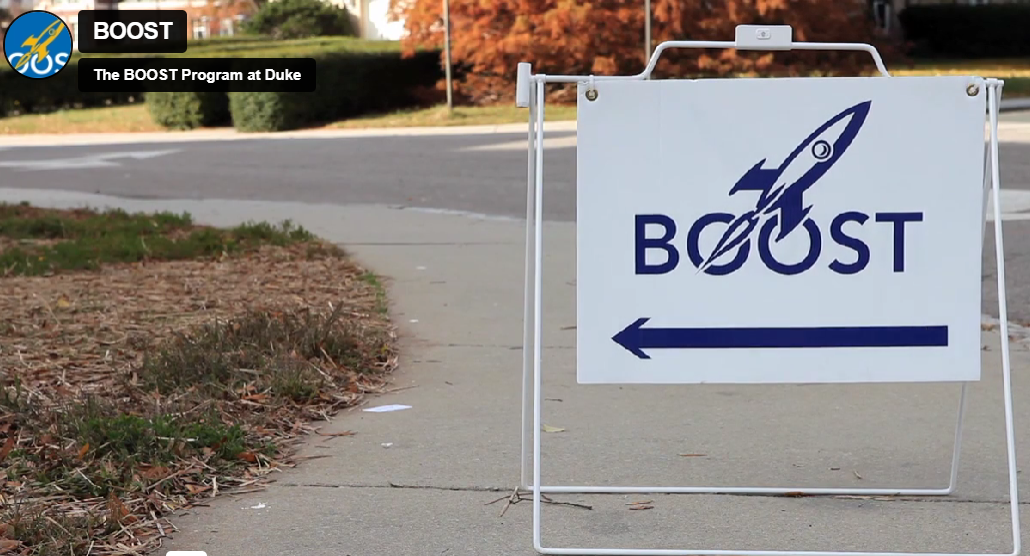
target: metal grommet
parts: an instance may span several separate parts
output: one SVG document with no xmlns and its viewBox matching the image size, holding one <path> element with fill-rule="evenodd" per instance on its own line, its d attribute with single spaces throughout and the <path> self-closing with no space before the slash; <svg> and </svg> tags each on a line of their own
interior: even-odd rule
<svg viewBox="0 0 1030 556">
<path fill-rule="evenodd" d="M 590 101 L 594 101 L 598 98 L 598 93 L 596 89 L 588 89 L 585 94 L 586 98 Z"/>
<path fill-rule="evenodd" d="M 968 96 L 973 97 L 977 96 L 979 94 L 980 88 L 978 84 L 974 83 L 969 85 L 968 84 L 966 91 Z"/>
</svg>

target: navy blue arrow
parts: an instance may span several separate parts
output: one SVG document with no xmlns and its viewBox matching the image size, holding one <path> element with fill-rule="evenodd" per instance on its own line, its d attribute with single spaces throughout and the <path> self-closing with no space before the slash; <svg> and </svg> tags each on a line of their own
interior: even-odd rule
<svg viewBox="0 0 1030 556">
<path fill-rule="evenodd" d="M 640 318 L 612 337 L 614 341 L 641 359 L 650 359 L 644 349 L 808 348 L 873 347 L 935 347 L 948 345 L 948 326 L 900 326 L 776 328 L 642 328 L 649 318 Z"/>
</svg>

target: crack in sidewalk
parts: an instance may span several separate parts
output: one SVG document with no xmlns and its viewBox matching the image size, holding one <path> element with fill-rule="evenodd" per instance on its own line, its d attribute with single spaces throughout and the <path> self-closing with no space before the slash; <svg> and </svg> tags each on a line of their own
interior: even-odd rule
<svg viewBox="0 0 1030 556">
<path fill-rule="evenodd" d="M 1009 500 L 977 500 L 965 498 L 947 498 L 939 496 L 916 497 L 896 496 L 829 495 L 814 495 L 800 496 L 773 494 L 728 493 L 706 493 L 701 496 L 729 496 L 763 498 L 809 499 L 816 498 L 842 500 L 885 502 L 959 503 L 964 504 L 1009 504 Z M 359 483 L 317 483 L 278 483 L 282 486 L 298 488 L 329 488 L 421 490 L 451 492 L 513 492 L 515 487 L 460 486 L 412 485 L 389 482 L 385 484 Z M 624 493 L 561 493 L 565 494 L 576 494 L 582 496 L 624 496 Z M 1019 506 L 1030 506 L 1030 501 L 1020 501 Z M 672 495 L 676 493 L 648 493 Z"/>
<path fill-rule="evenodd" d="M 511 492 L 514 487 L 451 486 L 453 487 L 429 485 L 405 485 L 390 482 L 386 484 L 354 483 L 333 484 L 331 483 L 279 483 L 283 486 L 290 487 L 333 488 L 352 488 L 359 489 L 363 488 L 380 489 L 400 489 L 423 490 L 449 491 L 466 492 Z"/>
</svg>

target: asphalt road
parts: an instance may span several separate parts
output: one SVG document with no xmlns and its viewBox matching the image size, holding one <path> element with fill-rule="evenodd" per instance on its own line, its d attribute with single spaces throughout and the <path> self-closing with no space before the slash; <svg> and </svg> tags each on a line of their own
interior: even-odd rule
<svg viewBox="0 0 1030 556">
<path fill-rule="evenodd" d="M 525 212 L 526 162 L 525 133 L 503 134 L 248 140 L 124 145 L 0 148 L 0 187 L 66 190 L 148 199 L 236 199 L 303 202 L 317 204 L 370 204 L 429 209 L 442 209 L 520 218 Z M 551 132 L 545 158 L 545 219 L 571 222 L 575 217 L 575 132 Z M 1030 220 L 1005 222 L 1010 318 L 1030 323 Z M 1003 188 L 1030 191 L 1030 143 L 1003 143 L 1001 150 Z M 997 317 L 992 233 L 988 231 L 984 262 L 984 312 Z M 1007 121 L 1030 121 L 1030 112 L 1004 115 Z"/>
</svg>

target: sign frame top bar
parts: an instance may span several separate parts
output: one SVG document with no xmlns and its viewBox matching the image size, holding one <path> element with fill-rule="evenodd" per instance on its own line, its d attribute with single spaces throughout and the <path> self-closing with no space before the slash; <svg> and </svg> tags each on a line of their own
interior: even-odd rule
<svg viewBox="0 0 1030 556">
<path fill-rule="evenodd" d="M 666 41 L 659 44 L 653 53 L 645 69 L 640 74 L 625 76 L 584 76 L 532 74 L 530 63 L 518 63 L 517 96 L 516 106 L 525 108 L 529 106 L 529 96 L 532 82 L 539 81 L 546 83 L 574 83 L 615 80 L 649 80 L 662 53 L 670 48 L 719 49 L 735 48 L 741 50 L 784 50 L 863 51 L 870 54 L 882 77 L 891 77 L 876 47 L 865 43 L 843 43 L 797 42 L 792 41 L 792 28 L 788 25 L 777 26 L 739 25 L 736 28 L 736 39 L 732 41 Z M 751 37 L 769 36 L 769 44 L 760 44 L 761 41 L 751 39 Z"/>
</svg>

